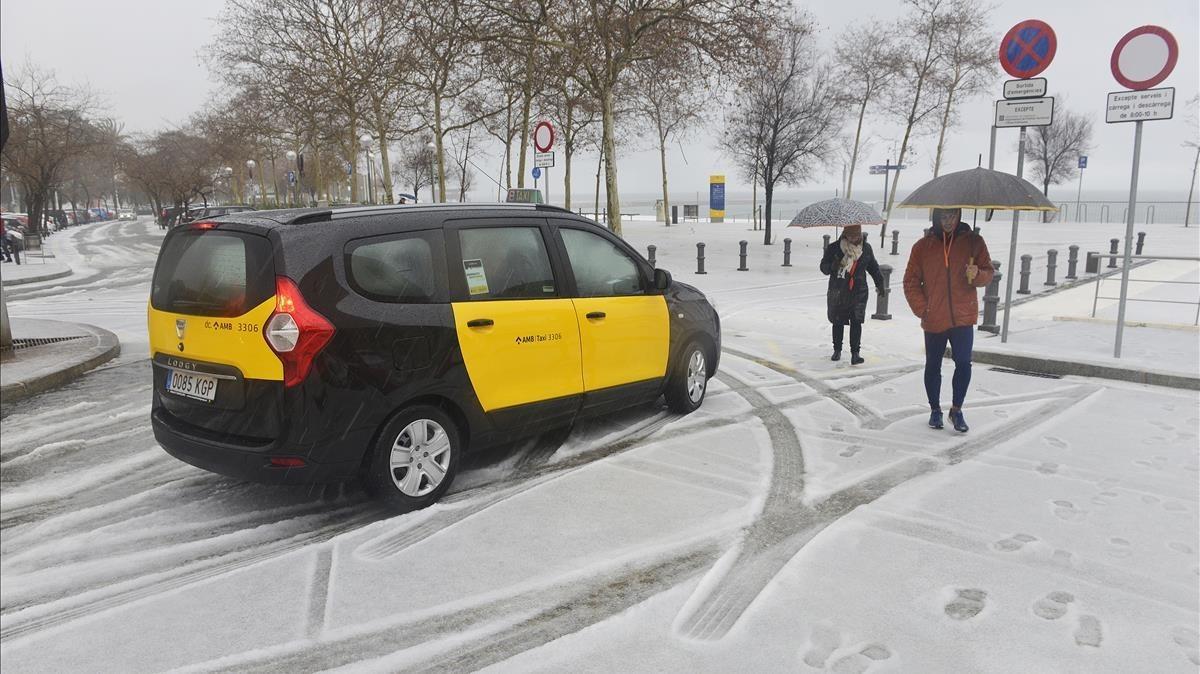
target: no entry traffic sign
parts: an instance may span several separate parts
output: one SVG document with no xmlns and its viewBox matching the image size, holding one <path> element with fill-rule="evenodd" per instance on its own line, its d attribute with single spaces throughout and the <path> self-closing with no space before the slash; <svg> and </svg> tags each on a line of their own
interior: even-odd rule
<svg viewBox="0 0 1200 674">
<path fill-rule="evenodd" d="M 1049 66 L 1055 55 L 1057 44 L 1056 36 L 1052 28 L 1043 21 L 1030 19 L 1019 23 L 1012 27 L 1001 41 L 999 52 L 999 60 L 1005 71 L 1015 78 L 1026 79 L 1036 76 Z"/>
<path fill-rule="evenodd" d="M 1121 85 L 1133 90 L 1144 90 L 1154 87 L 1166 79 L 1175 67 L 1179 52 L 1178 45 L 1173 35 L 1161 26 L 1147 25 L 1130 31 L 1119 40 L 1113 51 L 1110 61 L 1110 65 L 1113 76 Z"/>
<path fill-rule="evenodd" d="M 540 153 L 544 153 L 548 152 L 552 149 L 555 137 L 553 126 L 548 121 L 541 121 L 534 127 L 533 140 L 536 151 Z"/>
</svg>

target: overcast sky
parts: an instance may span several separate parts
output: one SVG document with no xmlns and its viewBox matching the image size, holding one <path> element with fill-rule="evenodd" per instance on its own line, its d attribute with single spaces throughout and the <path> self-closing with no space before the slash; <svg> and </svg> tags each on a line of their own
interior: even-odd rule
<svg viewBox="0 0 1200 674">
<path fill-rule="evenodd" d="M 109 113 L 125 121 L 129 131 L 151 131 L 180 124 L 201 106 L 215 86 L 201 60 L 207 43 L 214 38 L 222 0 L 106 0 L 98 3 L 73 0 L 4 0 L 0 5 L 0 53 L 6 73 L 14 72 L 27 59 L 54 71 L 63 83 L 88 83 L 105 99 Z M 1195 0 L 1056 0 L 1036 3 L 998 1 L 992 19 L 997 40 L 1012 24 L 1034 17 L 1050 23 L 1058 37 L 1057 56 L 1043 74 L 1058 105 L 1095 116 L 1095 134 L 1084 189 L 1128 190 L 1134 124 L 1104 124 L 1103 117 L 1106 93 L 1121 89 L 1109 71 L 1109 58 L 1116 41 L 1128 30 L 1146 24 L 1158 24 L 1173 32 L 1181 47 L 1176 70 L 1161 86 L 1176 87 L 1176 119 L 1145 123 L 1140 183 L 1143 190 L 1163 191 L 1184 199 L 1194 153 L 1181 144 L 1198 133 L 1184 121 L 1184 105 L 1198 90 L 1200 4 Z M 949 138 L 944 171 L 975 167 L 980 152 L 986 157 L 993 100 L 1000 97 L 1003 78 L 998 74 L 992 92 L 963 103 L 962 122 Z M 707 135 L 699 132 L 668 156 L 672 187 L 686 193 L 705 189 L 709 173 L 728 173 L 730 192 L 748 189 L 732 172 Z M 828 47 L 845 27 L 874 13 L 880 20 L 896 20 L 903 8 L 893 0 L 817 0 L 803 4 L 820 24 L 819 40 Z M 619 165 L 622 191 L 631 194 L 652 192 L 659 183 L 657 153 L 626 147 Z M 878 116 L 871 121 L 871 133 L 877 138 L 854 180 L 866 189 L 880 180 L 867 174 L 866 164 L 882 163 L 901 131 Z M 921 138 L 902 182 L 902 193 L 930 177 L 934 138 Z M 1000 131 L 996 168 L 1015 172 L 1016 129 Z M 802 188 L 834 190 L 841 182 L 841 164 Z M 595 159 L 583 156 L 575 172 L 588 185 Z M 1074 197 L 1075 183 L 1057 187 L 1059 195 Z M 574 191 L 581 194 L 589 188 L 579 184 Z M 483 163 L 485 169 L 499 163 L 494 160 Z"/>
</svg>

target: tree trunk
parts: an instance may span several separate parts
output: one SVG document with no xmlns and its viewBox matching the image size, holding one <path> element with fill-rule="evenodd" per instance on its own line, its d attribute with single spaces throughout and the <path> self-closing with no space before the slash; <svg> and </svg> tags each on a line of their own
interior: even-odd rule
<svg viewBox="0 0 1200 674">
<path fill-rule="evenodd" d="M 881 241 L 880 245 L 881 249 L 884 247 L 886 239 L 887 223 L 891 216 L 901 170 L 897 169 L 895 173 L 895 177 L 892 182 L 889 195 L 886 195 L 885 210 L 887 214 L 881 226 Z M 903 138 L 899 155 L 897 161 L 897 166 L 903 165 L 912 128 L 911 122 L 907 127 Z M 914 117 L 917 102 L 914 98 L 913 113 Z"/>
<path fill-rule="evenodd" d="M 392 183 L 391 170 L 389 163 L 389 154 L 385 127 L 378 130 L 380 142 L 381 176 L 384 193 L 384 204 L 391 204 L 395 203 Z"/>
<path fill-rule="evenodd" d="M 446 200 L 446 189 L 445 182 L 443 134 L 442 127 L 442 113 L 440 105 L 441 98 L 440 94 L 435 94 L 434 105 L 434 134 L 436 169 L 437 174 L 436 178 L 438 193 L 437 201 L 444 203 Z"/>
<path fill-rule="evenodd" d="M 865 115 L 865 110 L 867 103 L 867 98 L 865 95 L 860 107 L 860 112 L 858 118 L 853 148 L 852 151 L 848 179 L 846 187 L 845 198 L 851 199 L 853 178 L 857 160 L 860 145 L 861 131 Z"/>
<path fill-rule="evenodd" d="M 614 234 L 621 236 L 621 223 L 620 206 L 617 182 L 617 175 L 615 141 L 615 114 L 612 88 L 608 88 L 604 93 L 602 100 L 602 138 L 605 174 L 606 202 L 608 213 L 608 226 Z"/>
<path fill-rule="evenodd" d="M 940 165 L 943 154 L 945 136 L 952 108 L 952 102 L 955 89 L 952 85 L 947 93 L 947 99 L 941 122 L 941 126 L 939 134 L 938 142 L 936 147 L 935 162 L 933 170 L 933 177 L 939 176 Z"/>
<path fill-rule="evenodd" d="M 1048 190 L 1050 182 L 1048 178 L 1043 181 L 1043 195 L 1048 198 Z M 1042 222 L 1044 223 L 1049 221 L 1049 212 L 1043 210 L 1042 215 Z"/>
<path fill-rule="evenodd" d="M 599 208 L 599 201 L 600 179 L 603 166 L 603 153 L 601 152 L 598 158 L 595 189 L 595 199 L 593 215 L 593 219 L 599 222 L 600 217 Z"/>
<path fill-rule="evenodd" d="M 464 160 L 460 167 L 459 203 L 464 202 L 466 193 L 468 166 L 466 159 L 470 157 L 470 150 L 472 131 L 468 126 L 466 142 L 464 149 Z"/>
<path fill-rule="evenodd" d="M 517 184 L 518 188 L 523 188 L 525 179 L 529 138 L 529 126 L 531 113 L 532 99 L 532 94 L 527 91 L 522 91 L 521 123 L 519 131 L 520 143 L 519 142 L 520 152 L 518 162 L 518 169 Z"/>
<path fill-rule="evenodd" d="M 564 142 L 564 209 L 571 210 L 571 160 L 573 152 L 573 140 L 571 130 L 573 127 L 573 106 L 568 105 L 566 113 L 566 125 L 563 130 Z"/>
<path fill-rule="evenodd" d="M 350 201 L 353 203 L 361 203 L 360 198 L 358 180 L 357 160 L 359 149 L 359 144 L 356 119 L 351 117 L 349 121 L 350 158 L 351 172 L 349 177 L 350 183 Z"/>
<path fill-rule="evenodd" d="M 1185 227 L 1189 227 L 1190 213 L 1196 181 L 1197 169 L 1200 165 L 1200 146 L 1197 146 L 1196 157 L 1194 161 L 1192 177 L 1189 187 L 1189 194 L 1185 214 Z"/>
<path fill-rule="evenodd" d="M 756 168 L 753 174 L 752 189 L 752 210 L 751 215 L 752 229 L 757 230 L 759 226 L 757 203 L 758 172 Z"/>
<path fill-rule="evenodd" d="M 664 215 L 664 221 L 666 226 L 670 226 L 670 208 L 668 188 L 668 181 L 665 148 L 666 138 L 663 134 L 660 127 L 659 138 L 660 162 L 662 177 L 663 209 Z"/>
</svg>

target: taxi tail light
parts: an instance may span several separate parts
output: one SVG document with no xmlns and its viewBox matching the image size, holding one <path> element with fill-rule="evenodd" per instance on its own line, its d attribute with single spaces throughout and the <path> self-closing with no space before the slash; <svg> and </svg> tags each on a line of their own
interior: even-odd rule
<svg viewBox="0 0 1200 674">
<path fill-rule="evenodd" d="M 276 308 L 264 326 L 264 336 L 269 346 L 277 355 L 283 364 L 285 388 L 301 384 L 307 376 L 316 357 L 332 338 L 335 330 L 332 324 L 308 305 L 293 280 L 279 275 L 276 279 Z"/>
<path fill-rule="evenodd" d="M 211 221 L 199 221 L 188 224 L 190 228 L 195 229 L 207 230 L 216 228 L 219 224 L 219 223 Z"/>
<path fill-rule="evenodd" d="M 303 467 L 307 464 L 303 459 L 294 457 L 270 457 L 268 463 L 269 467 L 284 468 L 294 468 Z"/>
</svg>

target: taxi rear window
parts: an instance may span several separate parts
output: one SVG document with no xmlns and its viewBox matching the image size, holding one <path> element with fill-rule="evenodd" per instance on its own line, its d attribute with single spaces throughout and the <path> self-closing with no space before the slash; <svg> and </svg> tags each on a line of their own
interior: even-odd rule
<svg viewBox="0 0 1200 674">
<path fill-rule="evenodd" d="M 266 238 L 254 235 L 206 230 L 178 231 L 167 239 L 160 253 L 151 290 L 151 305 L 158 310 L 184 314 L 223 317 L 234 317 L 244 314 L 273 296 L 275 291 L 274 270 L 270 245 Z"/>
</svg>

